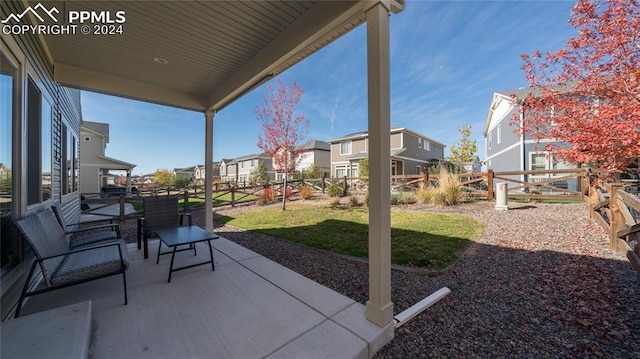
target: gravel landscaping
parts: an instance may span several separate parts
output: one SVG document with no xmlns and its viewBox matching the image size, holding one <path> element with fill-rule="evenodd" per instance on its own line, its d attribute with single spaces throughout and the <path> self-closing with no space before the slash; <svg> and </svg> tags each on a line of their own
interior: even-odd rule
<svg viewBox="0 0 640 359">
<path fill-rule="evenodd" d="M 376 358 L 541 358 L 572 357 L 640 358 L 640 275 L 634 271 L 624 255 L 611 253 L 607 236 L 598 225 L 587 217 L 586 207 L 582 204 L 526 204 L 510 203 L 510 211 L 496 211 L 491 203 L 481 202 L 450 207 L 408 206 L 401 210 L 432 211 L 446 211 L 469 215 L 485 223 L 485 234 L 449 269 L 441 273 L 418 273 L 394 269 L 392 273 L 392 300 L 397 314 L 444 286 L 452 293 L 395 331 L 395 339 L 376 354 Z M 284 241 L 226 226 L 217 226 L 216 231 L 223 236 L 365 305 L 368 296 L 368 268 L 366 263 L 349 259 Z M 135 221 L 128 221 L 122 224 L 123 238 L 135 242 Z M 216 209 L 217 214 L 232 214 L 248 207 Z M 194 224 L 203 225 L 203 211 L 193 211 Z"/>
</svg>

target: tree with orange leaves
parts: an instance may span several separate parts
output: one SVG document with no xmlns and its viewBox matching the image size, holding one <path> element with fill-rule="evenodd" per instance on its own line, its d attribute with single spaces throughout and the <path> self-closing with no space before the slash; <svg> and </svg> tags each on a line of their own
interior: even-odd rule
<svg viewBox="0 0 640 359">
<path fill-rule="evenodd" d="M 278 78 L 278 88 L 274 90 L 270 85 L 262 102 L 256 109 L 257 120 L 262 122 L 263 134 L 259 136 L 257 146 L 266 152 L 265 153 L 273 158 L 275 170 L 284 174 L 283 196 L 282 209 L 285 210 L 287 181 L 289 173 L 295 169 L 300 159 L 301 143 L 307 134 L 310 121 L 301 114 L 296 114 L 296 106 L 303 93 L 302 88 L 297 85 L 295 81 L 289 86 L 286 85 Z"/>
<path fill-rule="evenodd" d="M 578 32 L 577 37 L 571 38 L 560 51 L 543 55 L 538 50 L 530 55 L 522 55 L 527 79 L 532 90 L 523 100 L 521 108 L 523 114 L 522 131 L 538 140 L 551 139 L 566 142 L 565 146 L 554 143 L 547 144 L 545 149 L 570 163 L 591 163 L 607 169 L 610 174 L 622 170 L 640 157 L 640 7 L 637 0 L 578 0 L 574 8 L 569 22 Z"/>
</svg>

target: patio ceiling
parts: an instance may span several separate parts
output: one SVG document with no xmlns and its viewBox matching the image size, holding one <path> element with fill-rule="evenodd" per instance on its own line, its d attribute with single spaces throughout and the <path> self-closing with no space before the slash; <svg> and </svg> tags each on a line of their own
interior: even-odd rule
<svg viewBox="0 0 640 359">
<path fill-rule="evenodd" d="M 67 1 L 45 2 L 49 6 L 55 6 L 65 17 L 70 11 L 109 12 L 113 20 L 117 11 L 124 11 L 126 20 L 122 24 L 123 33 L 112 35 L 77 34 L 73 36 L 43 35 L 47 54 L 54 66 L 54 79 L 63 85 L 110 94 L 197 111 L 213 110 L 218 111 L 257 85 L 282 72 L 367 20 L 361 1 L 295 1 Z M 399 12 L 402 6 L 394 2 L 391 7 Z M 32 7 L 41 1 L 29 1 Z"/>
</svg>

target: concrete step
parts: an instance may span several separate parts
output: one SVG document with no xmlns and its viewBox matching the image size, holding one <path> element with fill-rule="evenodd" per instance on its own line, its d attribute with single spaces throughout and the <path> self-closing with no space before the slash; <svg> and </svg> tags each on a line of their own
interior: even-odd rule
<svg viewBox="0 0 640 359">
<path fill-rule="evenodd" d="M 0 357 L 5 358 L 88 358 L 91 337 L 92 305 L 91 300 L 79 303 L 41 312 L 1 322 Z"/>
</svg>

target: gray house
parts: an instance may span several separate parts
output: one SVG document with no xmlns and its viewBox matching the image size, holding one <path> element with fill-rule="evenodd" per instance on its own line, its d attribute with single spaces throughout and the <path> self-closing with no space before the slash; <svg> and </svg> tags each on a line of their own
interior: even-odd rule
<svg viewBox="0 0 640 359">
<path fill-rule="evenodd" d="M 136 165 L 120 160 L 105 156 L 106 147 L 109 142 L 109 124 L 86 121 L 82 121 L 80 129 L 80 172 L 83 175 L 79 177 L 80 191 L 82 194 L 95 193 L 100 193 L 102 187 L 108 185 L 108 179 L 114 176 L 109 174 L 109 171 L 126 171 L 127 183 L 127 191 L 131 192 L 131 172 Z"/>
<path fill-rule="evenodd" d="M 252 173 L 262 164 L 266 165 L 267 174 L 271 180 L 275 179 L 275 175 L 273 169 L 273 162 L 271 158 L 263 153 L 253 154 L 241 156 L 230 160 L 224 158 L 220 163 L 220 174 L 222 182 L 249 182 Z"/>
<path fill-rule="evenodd" d="M 518 130 L 526 119 L 527 113 L 521 114 L 522 99 L 531 91 L 528 87 L 519 89 L 497 92 L 493 96 L 483 132 L 485 140 L 485 150 L 486 156 L 484 161 L 487 169 L 491 169 L 495 172 L 510 171 L 531 171 L 575 168 L 576 166 L 568 164 L 544 150 L 546 143 L 560 144 L 560 142 L 550 139 L 543 141 L 539 141 L 525 134 L 520 134 Z M 523 181 L 527 180 L 532 181 L 550 178 L 550 175 L 543 175 L 525 176 L 526 175 L 510 176 L 515 179 Z M 570 183 L 568 189 L 575 189 L 576 183 Z M 512 100 L 511 94 L 516 95 L 517 101 Z"/>
<path fill-rule="evenodd" d="M 421 134 L 403 127 L 398 127 L 390 129 L 391 153 L 391 175 L 407 175 L 424 173 L 429 165 L 437 163 L 444 158 L 444 151 L 445 145 Z M 332 177 L 360 177 L 359 162 L 369 156 L 369 132 L 360 132 L 331 140 L 331 171 Z"/>
</svg>

